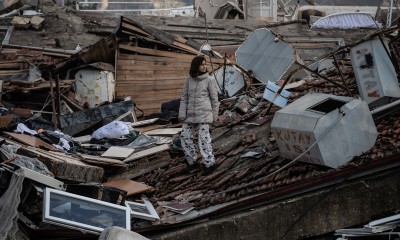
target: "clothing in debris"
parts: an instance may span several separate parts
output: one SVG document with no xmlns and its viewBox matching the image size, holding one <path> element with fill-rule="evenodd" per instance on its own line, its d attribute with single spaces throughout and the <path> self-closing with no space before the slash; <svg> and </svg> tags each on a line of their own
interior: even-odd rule
<svg viewBox="0 0 400 240">
<path fill-rule="evenodd" d="M 202 160 L 206 167 L 211 167 L 215 163 L 215 158 L 212 152 L 211 139 L 209 131 L 209 124 L 217 120 L 219 104 L 216 84 L 214 80 L 207 71 L 206 62 L 205 58 L 201 56 L 197 56 L 192 60 L 189 75 L 184 86 L 179 109 L 179 120 L 183 122 L 181 137 L 182 148 L 183 148 L 187 161 L 191 165 L 195 164 L 197 157 L 197 153 L 195 147 L 194 138 L 195 132 L 199 133 L 198 139 L 199 149 L 202 156 Z"/>
</svg>

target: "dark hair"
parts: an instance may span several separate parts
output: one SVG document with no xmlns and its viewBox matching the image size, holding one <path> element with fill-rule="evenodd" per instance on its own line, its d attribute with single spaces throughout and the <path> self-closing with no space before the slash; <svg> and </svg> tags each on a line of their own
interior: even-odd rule
<svg viewBox="0 0 400 240">
<path fill-rule="evenodd" d="M 194 57 L 191 63 L 191 66 L 189 71 L 189 75 L 194 78 L 200 75 L 199 72 L 199 68 L 203 61 L 207 61 L 206 60 L 203 56 L 198 56 Z"/>
</svg>

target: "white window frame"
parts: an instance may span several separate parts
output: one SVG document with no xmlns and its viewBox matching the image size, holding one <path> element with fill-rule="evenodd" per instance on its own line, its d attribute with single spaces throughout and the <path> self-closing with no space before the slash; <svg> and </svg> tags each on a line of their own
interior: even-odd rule
<svg viewBox="0 0 400 240">
<path fill-rule="evenodd" d="M 150 201 L 149 202 L 146 198 L 142 198 L 142 199 L 144 202 L 145 203 L 140 203 L 129 201 L 125 201 L 125 205 L 130 209 L 131 216 L 137 218 L 139 218 L 152 221 L 159 220 L 160 218 L 158 214 L 154 208 Z M 132 206 L 134 207 L 136 206 L 142 208 L 146 208 L 146 209 L 149 214 L 144 213 L 136 211 L 132 207 Z"/>
<path fill-rule="evenodd" d="M 91 203 L 94 205 L 101 205 L 106 207 L 110 207 L 117 210 L 121 211 L 121 213 L 125 212 L 125 227 L 127 230 L 131 230 L 131 223 L 130 219 L 131 219 L 130 213 L 131 211 L 129 207 L 114 204 L 107 202 L 71 193 L 50 188 L 45 188 L 43 200 L 43 222 L 47 222 L 53 224 L 75 229 L 86 231 L 92 233 L 98 234 L 102 232 L 104 228 L 94 226 L 70 220 L 65 219 L 58 217 L 50 215 L 50 199 L 52 194 L 55 194 L 64 196 Z"/>
</svg>

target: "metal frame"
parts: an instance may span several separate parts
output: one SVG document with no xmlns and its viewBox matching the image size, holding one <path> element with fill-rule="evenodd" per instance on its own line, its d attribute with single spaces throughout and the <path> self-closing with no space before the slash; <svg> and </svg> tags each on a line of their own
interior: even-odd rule
<svg viewBox="0 0 400 240">
<path fill-rule="evenodd" d="M 78 195 L 50 188 L 46 188 L 44 192 L 43 203 L 43 222 L 46 222 L 74 229 L 81 230 L 92 233 L 98 234 L 104 230 L 104 228 L 98 227 L 59 217 L 53 216 L 50 213 L 50 200 L 52 194 L 60 195 L 68 198 L 72 198 L 79 201 L 84 201 L 89 203 L 91 208 L 95 208 L 100 205 L 106 208 L 110 208 L 121 211 L 121 213 L 125 212 L 125 228 L 129 231 L 131 227 L 130 216 L 130 210 L 128 207 L 114 204 L 107 202 Z M 101 211 L 100 207 L 98 211 Z"/>
<path fill-rule="evenodd" d="M 53 178 L 37 172 L 30 169 L 24 167 L 20 167 L 22 174 L 27 178 L 45 185 L 56 189 L 63 190 L 64 188 L 64 184 L 63 182 Z"/>
<path fill-rule="evenodd" d="M 125 205 L 130 209 L 131 216 L 138 218 L 154 221 L 154 220 L 158 220 L 160 219 L 158 215 L 150 201 L 149 202 L 146 198 L 142 198 L 142 199 L 144 202 L 145 203 L 140 203 L 128 201 L 125 201 Z M 146 208 L 148 214 L 136 211 L 131 207 L 136 207 L 134 206 L 142 208 Z"/>
</svg>

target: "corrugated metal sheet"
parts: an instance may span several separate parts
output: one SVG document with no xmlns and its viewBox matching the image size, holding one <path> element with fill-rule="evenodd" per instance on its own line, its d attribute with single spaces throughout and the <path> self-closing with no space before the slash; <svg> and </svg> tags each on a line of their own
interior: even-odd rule
<svg viewBox="0 0 400 240">
<path fill-rule="evenodd" d="M 381 28 L 382 24 L 378 23 L 373 19 L 369 13 L 361 12 L 348 12 L 346 13 L 337 13 L 329 15 L 318 20 L 313 24 L 312 23 L 311 29 L 317 28 L 328 29 L 332 29 L 336 28 L 341 29 L 366 28 Z"/>
<path fill-rule="evenodd" d="M 236 52 L 237 64 L 239 65 L 247 71 L 252 70 L 257 78 L 266 84 L 270 81 L 274 82 L 280 79 L 280 78 L 292 64 L 295 59 L 295 51 L 291 45 L 280 39 L 267 29 L 264 28 L 253 31 L 238 49 Z"/>
</svg>

